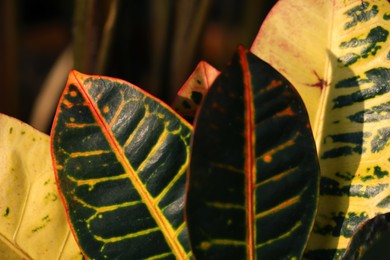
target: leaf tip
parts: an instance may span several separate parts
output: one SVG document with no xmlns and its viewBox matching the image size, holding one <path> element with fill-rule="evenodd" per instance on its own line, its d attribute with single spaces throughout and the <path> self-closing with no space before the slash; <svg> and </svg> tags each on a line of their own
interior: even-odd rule
<svg viewBox="0 0 390 260">
<path fill-rule="evenodd" d="M 87 77 L 89 77 L 89 76 L 78 71 L 73 69 L 73 70 L 70 71 L 68 78 L 68 83 L 66 84 L 70 84 L 72 83 L 77 85 L 80 82 L 84 82 Z"/>
</svg>

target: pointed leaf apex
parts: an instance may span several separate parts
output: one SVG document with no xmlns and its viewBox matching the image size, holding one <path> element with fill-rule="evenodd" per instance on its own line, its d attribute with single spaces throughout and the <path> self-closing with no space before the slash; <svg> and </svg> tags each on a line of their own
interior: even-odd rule
<svg viewBox="0 0 390 260">
<path fill-rule="evenodd" d="M 82 73 L 76 70 L 71 70 L 68 77 L 68 83 L 76 83 L 76 84 L 80 81 L 84 81 L 87 77 L 91 77 L 90 76 Z"/>
</svg>

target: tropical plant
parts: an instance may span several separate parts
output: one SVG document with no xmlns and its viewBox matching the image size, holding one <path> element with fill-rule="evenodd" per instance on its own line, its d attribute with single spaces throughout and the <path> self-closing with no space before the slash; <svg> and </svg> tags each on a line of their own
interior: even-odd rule
<svg viewBox="0 0 390 260">
<path fill-rule="evenodd" d="M 388 252 L 383 245 L 389 238 L 389 126 L 389 59 L 388 39 L 390 4 L 385 0 L 357 1 L 317 1 L 310 3 L 302 1 L 280 0 L 267 17 L 250 52 L 240 46 L 230 62 L 220 73 L 203 61 L 180 90 L 172 108 L 135 86 L 122 80 L 101 76 L 91 76 L 72 71 L 58 105 L 51 134 L 52 161 L 60 196 L 63 200 L 71 230 L 84 255 L 89 258 L 142 258 L 155 259 L 220 258 L 249 259 L 260 258 L 319 259 L 371 257 L 379 247 L 383 256 Z M 41 225 L 26 225 L 19 221 L 29 216 L 28 210 L 18 208 L 19 203 L 11 192 L 5 192 L 0 200 L 14 204 L 0 204 L 0 211 L 10 224 L 0 224 L 0 241 L 5 241 L 9 252 L 23 252 L 25 257 L 36 257 L 20 247 L 18 237 L 24 226 L 35 227 L 40 240 L 53 218 L 43 210 L 36 220 Z M 0 175 L 5 184 L 18 179 L 9 163 L 18 161 L 20 150 L 42 144 L 44 156 L 49 156 L 47 138 L 29 128 L 6 118 L 0 132 L 6 141 L 0 147 L 7 155 L 1 163 L 8 170 Z M 25 193 L 24 205 L 32 205 L 31 186 L 19 184 Z M 17 144 L 25 135 L 28 130 L 28 145 Z M 47 181 L 30 181 L 43 187 L 51 181 Z M 6 230 L 7 226 L 18 226 L 11 233 Z M 61 252 L 68 247 L 57 241 Z M 43 203 L 49 199 L 42 190 Z M 65 221 L 59 221 L 61 228 L 67 227 Z M 33 169 L 34 163 L 29 161 L 27 167 Z M 25 166 L 15 172 L 21 175 Z M 21 242 L 30 243 L 27 236 Z"/>
<path fill-rule="evenodd" d="M 316 1 L 308 5 L 306 1 L 295 1 L 281 0 L 274 8 L 263 25 L 252 47 L 253 52 L 276 68 L 297 88 L 305 103 L 309 113 L 317 146 L 321 168 L 321 187 L 319 207 L 313 232 L 308 245 L 307 256 L 316 259 L 323 257 L 341 257 L 357 227 L 363 222 L 380 213 L 389 212 L 390 203 L 389 176 L 389 122 L 390 58 L 389 54 L 390 6 L 389 1 Z"/>
<path fill-rule="evenodd" d="M 2 187 L 0 191 L 0 253 L 1 259 L 81 259 L 81 254 L 68 226 L 62 204 L 59 198 L 50 157 L 50 137 L 13 118 L 0 114 L 0 182 Z"/>
</svg>

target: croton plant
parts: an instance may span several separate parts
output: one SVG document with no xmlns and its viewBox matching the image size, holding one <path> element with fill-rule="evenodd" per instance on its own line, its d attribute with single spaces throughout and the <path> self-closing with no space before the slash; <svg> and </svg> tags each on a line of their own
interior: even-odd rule
<svg viewBox="0 0 390 260">
<path fill-rule="evenodd" d="M 132 84 L 111 77 L 86 75 L 72 70 L 58 105 L 50 137 L 17 120 L 0 115 L 0 252 L 3 259 L 206 259 L 354 259 L 389 254 L 387 246 L 390 236 L 390 52 L 389 36 L 390 3 L 385 0 L 336 0 L 332 1 L 280 0 L 271 11 L 261 28 L 250 51 L 241 46 L 221 73 L 205 62 L 201 62 L 179 92 L 171 107 Z"/>
</svg>

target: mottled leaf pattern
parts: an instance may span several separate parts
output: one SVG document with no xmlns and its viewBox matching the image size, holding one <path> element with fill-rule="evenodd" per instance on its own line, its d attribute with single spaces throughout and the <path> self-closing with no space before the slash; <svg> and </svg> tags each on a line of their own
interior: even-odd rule
<svg viewBox="0 0 390 260">
<path fill-rule="evenodd" d="M 390 259 L 390 250 L 389 246 L 390 236 L 390 212 L 385 214 L 381 214 L 361 224 L 352 238 L 347 250 L 343 256 L 343 259 L 347 260 L 352 259 Z"/>
<path fill-rule="evenodd" d="M 344 251 L 357 227 L 368 219 L 390 210 L 390 155 L 389 147 L 390 141 L 390 73 L 389 24 L 390 4 L 387 0 L 369 1 L 352 0 L 348 1 L 314 1 L 309 4 L 305 1 L 281 0 L 270 13 L 252 49 L 259 55 L 283 73 L 297 87 L 312 115 L 313 128 L 319 154 L 322 176 L 319 208 L 313 233 L 308 245 L 307 257 L 311 259 L 326 259 L 339 258 Z M 320 97 L 310 94 L 313 86 L 321 86 L 322 92 Z M 307 75 L 319 77 L 317 85 Z"/>
<path fill-rule="evenodd" d="M 314 141 L 303 103 L 291 85 L 275 70 L 252 54 L 240 48 L 237 53 L 209 90 L 196 118 L 192 147 L 186 212 L 192 248 L 197 259 L 292 259 L 301 257 L 313 223 L 318 197 L 319 169 Z"/>
<path fill-rule="evenodd" d="M 177 116 L 165 105 L 129 83 L 111 78 L 89 76 L 73 71 L 70 75 L 56 114 L 52 132 L 52 145 L 56 174 L 73 230 L 83 251 L 88 258 L 167 259 L 183 259 L 191 256 L 188 241 L 187 231 L 183 217 L 183 209 L 189 141 L 191 133 L 191 126 Z"/>
<path fill-rule="evenodd" d="M 185 118 L 190 122 L 192 122 L 204 96 L 206 95 L 208 89 L 214 81 L 219 73 L 220 72 L 206 62 L 201 61 L 198 65 L 194 71 L 179 91 L 171 107 L 178 113 Z"/>
<path fill-rule="evenodd" d="M 25 259 L 60 259 L 69 260 L 83 259 L 80 251 L 69 229 L 62 204 L 59 198 L 54 176 L 50 153 L 50 140 L 48 136 L 13 118 L 0 114 L 0 181 L 1 185 L 0 194 L 0 259 L 4 260 Z"/>
</svg>

